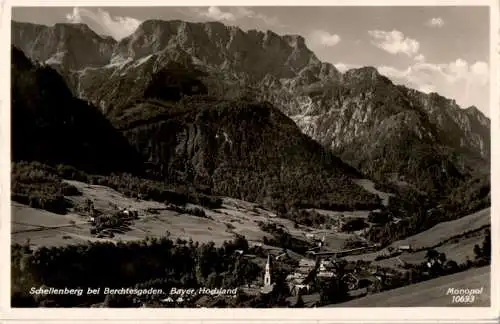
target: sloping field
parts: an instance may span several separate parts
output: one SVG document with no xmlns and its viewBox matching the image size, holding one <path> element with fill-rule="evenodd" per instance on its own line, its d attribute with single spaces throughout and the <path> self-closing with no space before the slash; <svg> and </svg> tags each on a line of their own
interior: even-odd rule
<svg viewBox="0 0 500 324">
<path fill-rule="evenodd" d="M 83 194 L 80 196 L 76 196 L 66 197 L 74 203 L 80 203 L 88 199 L 92 200 L 95 208 L 102 211 L 112 210 L 114 204 L 119 208 L 127 208 L 132 207 L 138 210 L 145 210 L 149 208 L 163 208 L 166 206 L 158 202 L 141 200 L 127 197 L 111 188 L 99 185 L 92 185 L 78 181 L 70 180 L 63 180 L 78 189 Z"/>
<path fill-rule="evenodd" d="M 111 239 L 101 238 L 97 238 L 89 234 L 90 227 L 87 225 L 83 226 L 71 226 L 58 229 L 52 229 L 48 228 L 42 230 L 17 233 L 11 235 L 11 239 L 12 243 L 24 244 L 28 239 L 32 247 L 38 247 L 45 246 L 49 247 L 56 246 L 62 246 L 74 244 L 81 244 L 90 241 L 111 241 Z"/>
<path fill-rule="evenodd" d="M 147 236 L 152 237 L 164 236 L 168 232 L 172 238 L 192 239 L 201 243 L 212 241 L 217 244 L 221 244 L 225 241 L 233 239 L 235 233 L 243 235 L 251 242 L 262 242 L 264 236 L 271 236 L 259 228 L 259 222 L 272 222 L 282 225 L 294 236 L 299 239 L 305 239 L 305 234 L 313 229 L 303 227 L 296 229 L 290 220 L 277 218 L 275 214 L 255 204 L 231 198 L 224 198 L 222 207 L 216 210 L 211 210 L 203 208 L 208 218 L 199 217 L 167 210 L 164 204 L 152 201 L 147 201 L 126 197 L 120 193 L 108 187 L 96 185 L 91 185 L 77 181 L 66 181 L 82 192 L 81 196 L 66 197 L 75 205 L 83 203 L 89 198 L 93 203 L 95 208 L 104 214 L 113 212 L 118 208 L 131 208 L 138 211 L 139 219 L 134 221 L 129 230 L 122 234 L 116 233 L 114 238 L 97 238 L 90 234 L 90 226 L 85 217 L 76 214 L 60 215 L 12 202 L 12 242 L 23 243 L 29 238 L 32 246 L 55 246 L 79 243 L 90 241 L 120 241 L 141 240 Z M 342 234 L 338 239 L 343 242 L 349 237 Z M 193 204 L 186 207 L 194 207 Z M 327 237 L 334 235 L 330 233 Z"/>
<path fill-rule="evenodd" d="M 445 244 L 436 248 L 437 251 L 445 254 L 448 260 L 452 260 L 458 263 L 462 263 L 468 259 L 474 260 L 474 254 L 473 249 L 475 244 L 481 245 L 485 235 L 480 235 L 463 239 L 455 243 Z M 416 264 L 424 262 L 427 251 L 423 250 L 415 253 L 405 253 L 399 256 L 399 259 L 403 261 L 403 262 Z M 396 257 L 372 262 L 373 264 L 385 267 L 396 267 L 401 263 Z"/>
<path fill-rule="evenodd" d="M 12 232 L 22 231 L 31 228 L 36 228 L 41 226 L 46 227 L 58 227 L 70 225 L 70 222 L 81 223 L 86 223 L 80 216 L 73 214 L 60 215 L 48 211 L 35 209 L 25 205 L 15 202 L 11 202 L 12 220 Z"/>
<path fill-rule="evenodd" d="M 381 200 L 383 205 L 386 206 L 389 204 L 389 198 L 394 195 L 392 194 L 380 191 L 375 188 L 375 184 L 371 180 L 367 179 L 357 179 L 353 181 L 353 182 L 364 188 L 366 190 L 374 194 L 378 195 Z"/>
<path fill-rule="evenodd" d="M 328 250 L 338 251 L 345 250 L 345 243 L 350 239 L 364 240 L 363 239 L 363 238 L 354 233 L 352 234 L 341 232 L 328 233 L 328 231 L 325 235 L 325 245 Z M 318 232 L 317 237 L 321 239 L 324 231 L 322 232 Z"/>
<path fill-rule="evenodd" d="M 481 228 L 481 227 L 491 224 L 491 211 L 489 207 L 480 211 L 453 221 L 443 222 L 436 225 L 428 230 L 402 240 L 394 242 L 392 246 L 396 247 L 403 245 L 410 244 L 413 248 L 428 247 L 436 245 L 445 240 L 456 235 L 459 235 L 465 232 Z"/>
<path fill-rule="evenodd" d="M 427 281 L 396 289 L 391 290 L 349 301 L 350 302 L 326 306 L 329 307 L 442 307 L 457 306 L 486 307 L 490 307 L 490 273 L 491 269 L 489 266 L 469 270 L 451 275 L 441 277 Z M 451 295 L 446 294 L 449 288 L 464 289 L 478 289 L 483 288 L 483 294 L 475 296 L 475 303 L 466 305 L 464 304 L 453 304 Z"/>
<path fill-rule="evenodd" d="M 391 246 L 397 249 L 401 245 L 411 244 L 414 249 L 432 247 L 446 240 L 469 231 L 473 231 L 490 224 L 490 207 L 478 212 L 453 221 L 445 222 L 439 224 L 423 232 L 399 241 L 392 243 Z M 475 244 L 481 244 L 484 237 L 484 233 L 480 232 L 472 237 L 464 238 L 458 238 L 452 242 L 448 242 L 436 248 L 437 251 L 445 253 L 448 259 L 454 260 L 459 263 L 466 261 L 467 257 L 474 259 L 473 249 Z M 387 254 L 387 248 L 381 251 L 359 255 L 348 256 L 344 259 L 351 261 L 359 260 L 370 261 L 378 265 L 388 267 L 397 267 L 401 262 L 395 257 L 377 261 L 374 260 L 378 255 Z M 411 253 L 404 253 L 398 257 L 403 261 L 410 263 L 422 263 L 425 259 L 425 251 Z"/>
<path fill-rule="evenodd" d="M 264 236 L 270 236 L 259 228 L 258 222 L 272 222 L 282 225 L 294 236 L 300 239 L 306 239 L 306 233 L 325 234 L 327 245 L 330 249 L 342 249 L 345 241 L 356 235 L 324 230 L 319 233 L 316 229 L 302 227 L 294 229 L 293 222 L 279 218 L 273 213 L 256 204 L 231 198 L 224 198 L 222 208 L 215 210 L 204 209 L 208 218 L 203 218 L 167 210 L 162 203 L 129 198 L 108 187 L 88 184 L 77 181 L 66 181 L 82 192 L 81 196 L 66 197 L 75 204 L 83 203 L 87 199 L 91 199 L 96 209 L 104 213 L 111 212 L 116 208 L 133 208 L 139 212 L 140 219 L 135 221 L 130 230 L 122 234 L 116 234 L 114 238 L 97 238 L 90 234 L 90 227 L 85 217 L 72 213 L 60 215 L 12 202 L 12 242 L 23 243 L 29 238 L 32 245 L 38 246 L 43 245 L 48 246 L 107 240 L 118 241 L 140 240 L 148 236 L 164 236 L 168 231 L 173 238 L 193 239 L 194 241 L 205 242 L 213 241 L 217 244 L 233 239 L 235 233 L 243 235 L 251 242 L 261 242 Z M 457 234 L 489 224 L 490 220 L 490 208 L 454 221 L 438 224 L 429 230 L 393 244 L 395 246 L 409 243 L 416 247 L 431 246 Z M 440 249 L 450 258 L 458 262 L 465 260 L 478 240 L 471 239 L 463 243 L 447 244 Z M 423 256 L 419 253 L 400 257 L 407 262 L 422 262 Z M 361 259 L 374 261 L 378 253 L 372 253 L 349 257 L 348 259 Z M 380 261 L 381 265 L 396 265 L 399 261 L 394 258 Z M 157 209 L 156 213 L 147 212 L 151 209 Z M 353 212 L 353 216 L 360 216 L 358 212 Z"/>
<path fill-rule="evenodd" d="M 91 238 L 90 236 L 84 238 L 70 235 L 75 232 L 89 233 L 89 226 L 85 220 L 80 216 L 75 214 L 60 215 L 48 211 L 36 209 L 16 202 L 11 202 L 11 237 L 12 243 L 24 244 L 28 239 L 31 245 L 36 246 L 41 245 L 56 246 L 80 243 L 84 242 Z"/>
</svg>

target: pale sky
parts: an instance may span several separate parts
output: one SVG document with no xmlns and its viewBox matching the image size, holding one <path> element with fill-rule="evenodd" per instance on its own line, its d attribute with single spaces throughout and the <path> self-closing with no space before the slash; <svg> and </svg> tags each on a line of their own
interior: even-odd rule
<svg viewBox="0 0 500 324">
<path fill-rule="evenodd" d="M 272 30 L 279 34 L 299 34 L 305 37 L 308 47 L 315 52 L 319 59 L 334 64 L 341 71 L 354 67 L 373 66 L 396 83 L 403 84 L 424 92 L 435 92 L 455 100 L 464 108 L 474 105 L 489 117 L 489 7 L 108 7 L 96 8 L 46 7 L 28 8 L 13 8 L 12 19 L 22 21 L 51 25 L 57 22 L 83 22 L 98 33 L 120 39 L 131 34 L 142 21 L 150 19 L 198 21 L 220 21 L 228 25 L 238 26 L 243 29 Z"/>
</svg>

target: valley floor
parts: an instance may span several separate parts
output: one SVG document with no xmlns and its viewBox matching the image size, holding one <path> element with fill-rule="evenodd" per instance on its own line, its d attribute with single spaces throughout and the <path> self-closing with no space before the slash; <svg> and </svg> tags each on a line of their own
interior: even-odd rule
<svg viewBox="0 0 500 324">
<path fill-rule="evenodd" d="M 139 212 L 139 218 L 133 221 L 128 230 L 113 237 L 99 238 L 90 233 L 91 225 L 86 217 L 74 210 L 66 215 L 60 215 L 12 202 L 11 233 L 12 243 L 25 244 L 28 240 L 33 248 L 44 246 L 60 246 L 72 244 L 82 244 L 91 241 L 109 241 L 113 242 L 142 240 L 147 237 L 160 237 L 168 233 L 173 238 L 191 239 L 196 242 L 205 243 L 211 241 L 218 245 L 231 240 L 238 234 L 244 235 L 251 245 L 260 245 L 274 256 L 282 253 L 282 248 L 263 245 L 263 237 L 272 237 L 260 227 L 258 223 L 274 223 L 286 229 L 292 237 L 306 241 L 313 235 L 318 238 L 324 235 L 327 249 L 335 251 L 342 250 L 346 241 L 355 238 L 359 239 L 359 233 L 345 233 L 332 229 L 317 229 L 304 226 L 295 226 L 292 221 L 280 218 L 270 211 L 256 204 L 231 198 L 224 198 L 221 208 L 213 210 L 193 205 L 187 206 L 203 209 L 207 217 L 200 217 L 167 209 L 165 204 L 130 198 L 108 187 L 88 184 L 76 181 L 66 181 L 81 191 L 82 195 L 66 197 L 76 206 L 83 204 L 88 198 L 93 202 L 96 209 L 105 214 L 124 208 L 130 208 Z M 489 226 L 491 210 L 489 208 L 456 220 L 439 224 L 423 232 L 392 244 L 395 251 L 401 245 L 408 244 L 424 250 L 412 252 L 405 252 L 398 256 L 379 258 L 388 254 L 387 249 L 365 254 L 346 256 L 347 261 L 365 260 L 373 265 L 400 270 L 403 263 L 420 264 L 426 260 L 426 252 L 424 248 L 435 248 L 439 252 L 444 252 L 448 259 L 461 263 L 474 258 L 474 245 L 480 245 L 484 237 L 483 228 Z M 484 292 L 472 306 L 489 306 L 490 279 L 490 267 L 483 267 L 360 298 L 334 306 L 359 307 L 450 306 L 452 297 L 446 295 L 447 288 L 464 288 L 475 289 L 484 287 Z M 342 214 L 347 217 L 366 217 L 367 211 L 355 211 L 348 213 L 342 213 L 323 210 L 315 210 L 334 219 Z M 263 269 L 266 260 L 257 256 L 253 261 Z M 300 261 L 302 255 L 288 251 L 288 256 Z"/>
</svg>

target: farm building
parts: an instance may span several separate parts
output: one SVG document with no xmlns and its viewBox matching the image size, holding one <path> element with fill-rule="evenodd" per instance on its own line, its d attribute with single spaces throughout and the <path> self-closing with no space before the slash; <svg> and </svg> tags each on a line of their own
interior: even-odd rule
<svg viewBox="0 0 500 324">
<path fill-rule="evenodd" d="M 410 245 L 400 245 L 399 247 L 398 245 L 398 250 L 402 252 L 406 251 L 411 252 L 412 250 L 412 246 Z"/>
</svg>

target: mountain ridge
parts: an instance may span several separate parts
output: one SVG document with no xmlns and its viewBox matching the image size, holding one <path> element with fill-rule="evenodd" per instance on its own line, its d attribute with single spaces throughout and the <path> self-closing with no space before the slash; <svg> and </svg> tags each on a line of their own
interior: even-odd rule
<svg viewBox="0 0 500 324">
<path fill-rule="evenodd" d="M 185 71 L 182 65 L 170 65 L 162 72 L 169 77 L 167 84 L 162 74 L 146 89 L 141 99 L 109 121 L 96 108 L 73 96 L 60 75 L 50 67 L 32 64 L 18 48 L 12 47 L 13 102 L 12 106 L 13 126 L 13 162 L 36 161 L 53 165 L 71 165 L 88 172 L 99 173 L 123 172 L 142 175 L 174 185 L 206 190 L 212 194 L 236 197 L 273 206 L 284 204 L 288 206 L 329 206 L 333 208 L 378 208 L 381 200 L 352 181 L 363 176 L 358 171 L 344 163 L 302 132 L 292 120 L 270 104 L 241 100 L 226 100 L 209 96 L 196 78 L 196 71 Z M 193 85 L 199 90 L 188 97 L 179 96 Z"/>
<path fill-rule="evenodd" d="M 245 97 L 270 102 L 295 121 L 303 132 L 333 151 L 345 161 L 378 180 L 396 179 L 417 184 L 420 180 L 420 172 L 411 165 L 432 166 L 436 173 L 428 173 L 425 177 L 432 187 L 440 191 L 440 181 L 457 172 L 464 175 L 488 168 L 490 152 L 489 134 L 490 122 L 481 112 L 459 107 L 455 101 L 436 94 L 427 94 L 395 84 L 373 67 L 366 67 L 340 72 L 331 64 L 322 62 L 308 49 L 302 36 L 281 36 L 271 31 L 263 32 L 252 30 L 245 32 L 236 27 L 229 27 L 219 22 L 191 23 L 178 20 L 172 21 L 149 20 L 142 23 L 133 34 L 115 43 L 111 50 L 105 50 L 107 61 L 102 59 L 100 67 L 88 65 L 84 69 L 76 70 L 59 65 L 58 71 L 62 73 L 75 94 L 99 106 L 107 116 L 118 115 L 139 100 L 154 77 L 170 62 L 195 67 L 207 74 L 200 80 L 208 87 L 210 94 L 230 99 Z M 421 157 L 413 156 L 395 130 L 408 135 L 408 140 L 425 152 L 446 152 L 434 164 L 427 161 L 434 154 L 428 153 Z M 395 162 L 387 159 L 389 149 L 402 161 Z M 58 44 L 59 37 L 49 37 L 46 42 Z M 30 43 L 21 37 L 13 38 L 13 42 Z M 13 22 L 13 29 L 20 28 Z M 446 165 L 453 167 L 446 171 Z M 441 180 L 432 181 L 432 177 Z M 37 56 L 36 52 L 29 57 Z"/>
<path fill-rule="evenodd" d="M 270 30 L 263 31 L 254 29 L 251 29 L 246 32 L 236 26 L 228 26 L 218 21 L 202 22 L 186 22 L 178 19 L 170 20 L 149 19 L 142 22 L 132 34 L 118 41 L 111 38 L 110 36 L 106 36 L 100 35 L 93 31 L 88 25 L 81 23 L 76 24 L 72 23 L 57 23 L 51 26 L 19 21 L 12 21 L 13 30 L 29 26 L 40 29 L 40 28 L 49 29 L 56 28 L 59 26 L 67 27 L 71 29 L 83 29 L 89 31 L 103 41 L 108 41 L 112 39 L 112 43 L 119 48 L 114 50 L 114 55 L 119 54 L 120 43 L 126 43 L 138 36 L 136 33 L 143 34 L 145 26 L 152 25 L 168 26 L 175 24 L 182 26 L 212 26 L 223 27 L 231 31 L 236 31 L 241 34 L 247 34 L 265 36 L 269 35 L 274 39 L 285 39 L 294 40 L 290 43 L 300 44 L 300 48 L 304 49 L 309 53 L 313 55 L 313 61 L 317 61 L 328 66 L 335 67 L 332 63 L 321 62 L 307 46 L 304 36 L 296 34 L 286 34 L 280 35 Z M 342 73 L 335 68 L 337 74 L 343 76 L 356 73 L 360 71 L 370 71 L 373 75 L 373 79 L 377 73 L 390 81 L 390 79 L 380 74 L 376 68 L 372 66 L 367 66 L 363 67 L 350 69 Z M 45 60 L 35 58 L 36 56 L 24 47 L 17 45 L 22 40 L 13 39 L 13 43 L 25 52 L 30 57 L 42 62 Z M 436 92 L 425 94 L 415 89 L 407 88 L 421 94 L 428 95 L 438 94 Z M 111 63 L 112 55 L 106 58 L 109 60 L 100 67 Z M 136 58 L 142 58 L 151 54 L 151 52 L 146 55 L 140 55 Z M 490 119 L 486 116 L 479 109 L 479 113 L 489 120 Z M 459 109 L 465 110 L 474 106 Z M 454 101 L 453 99 L 442 97 L 448 100 Z"/>
</svg>

